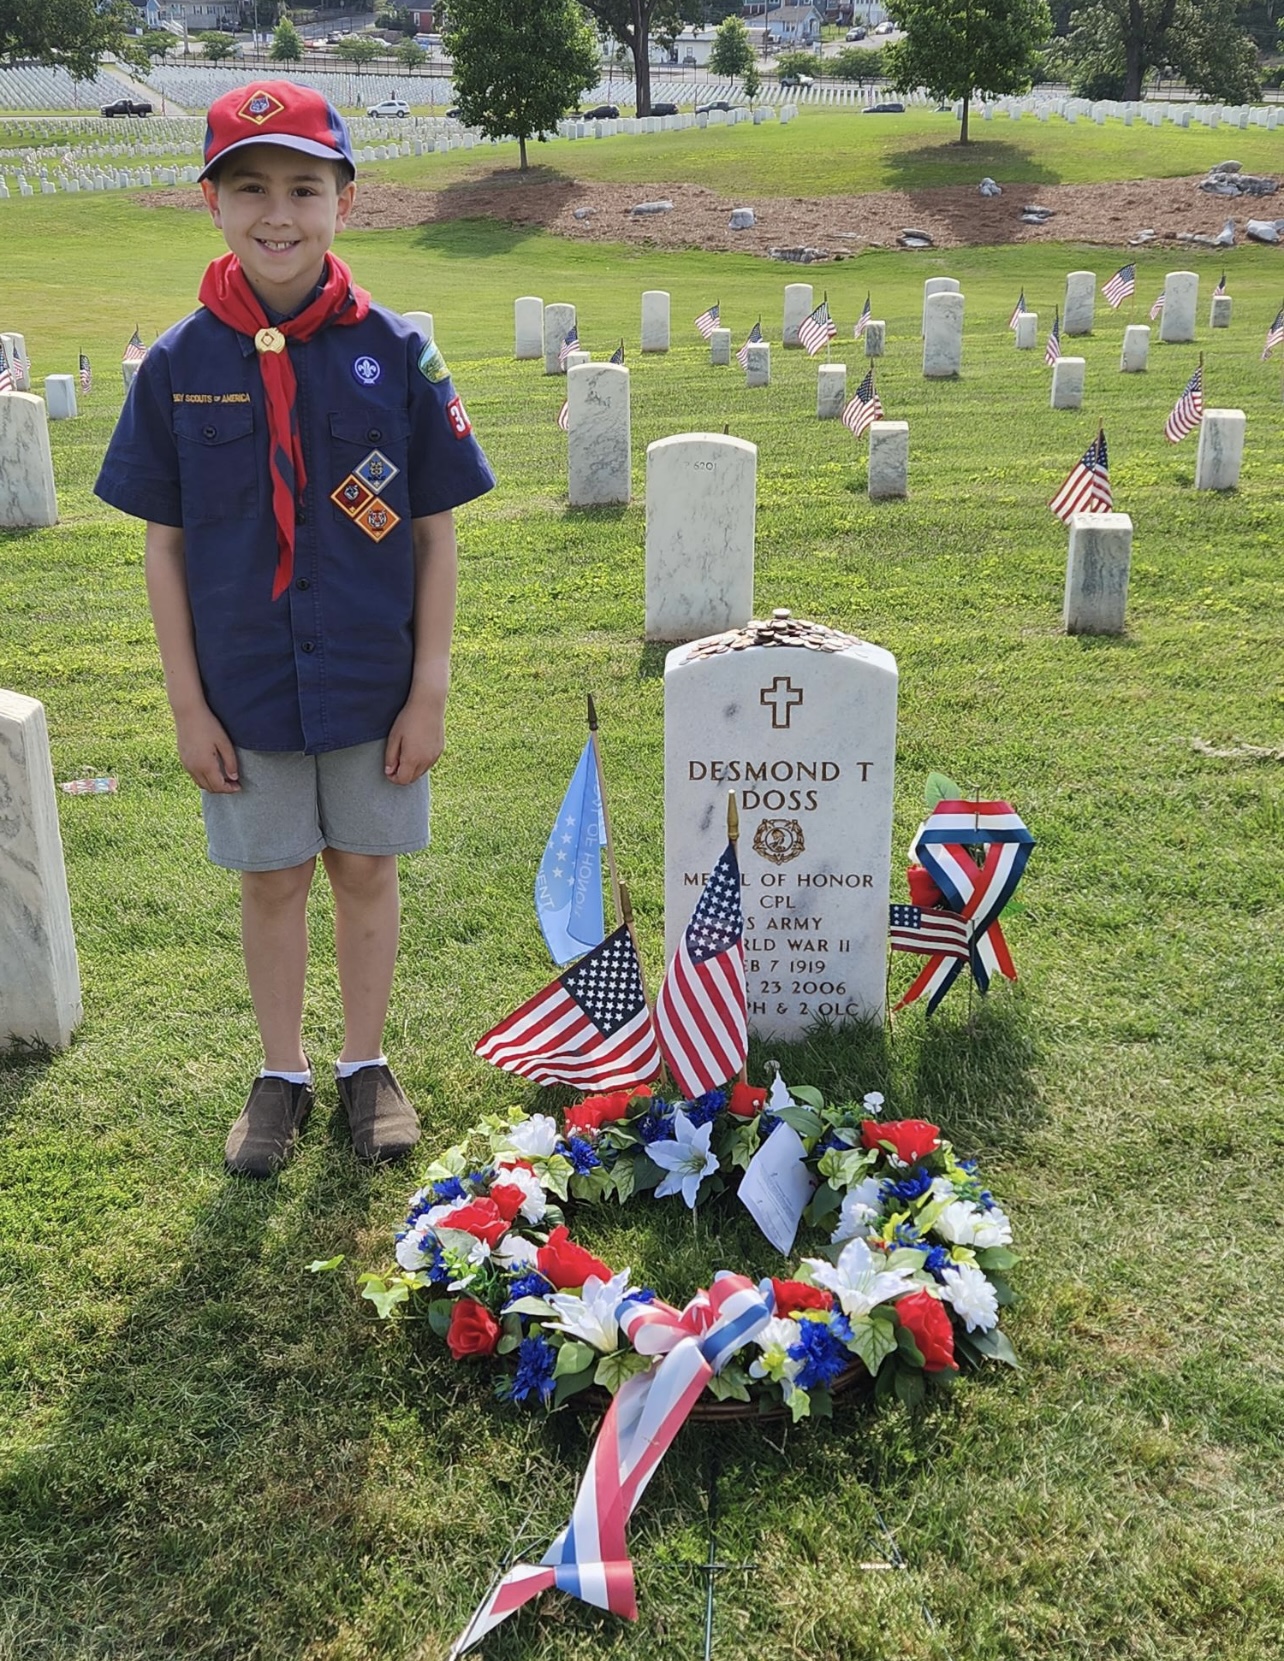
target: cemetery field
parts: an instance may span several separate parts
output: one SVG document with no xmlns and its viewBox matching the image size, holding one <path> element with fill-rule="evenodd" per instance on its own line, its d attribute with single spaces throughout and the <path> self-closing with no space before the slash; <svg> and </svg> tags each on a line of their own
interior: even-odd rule
<svg viewBox="0 0 1284 1661">
<path fill-rule="evenodd" d="M 751 258 L 570 244 L 508 226 L 457 224 L 344 237 L 339 250 L 384 304 L 426 309 L 500 486 L 460 514 L 461 596 L 446 755 L 434 775 L 434 847 L 403 864 L 404 932 L 388 1052 L 425 1119 L 424 1161 L 485 1111 L 548 1100 L 471 1057 L 477 1036 L 552 976 L 530 905 L 534 870 L 583 739 L 583 694 L 595 692 L 622 874 L 631 882 L 648 976 L 660 978 L 663 932 L 663 647 L 643 643 L 644 447 L 676 431 L 730 432 L 759 446 L 756 601 L 849 630 L 894 652 L 901 672 L 893 899 L 929 769 L 1013 803 L 1039 841 L 1006 928 L 1021 979 L 972 1007 L 960 983 L 930 1021 L 913 1008 L 889 1032 L 835 1031 L 751 1054 L 839 1098 L 881 1089 L 894 1116 L 931 1118 L 982 1170 L 1017 1230 L 1019 1306 L 1004 1321 L 1024 1366 L 970 1377 L 916 1418 L 843 1397 L 828 1423 L 687 1427 L 649 1488 L 631 1528 L 641 1619 L 629 1627 L 551 1594 L 486 1641 L 486 1661 L 699 1656 L 704 1636 L 705 1464 L 721 1460 L 719 1560 L 755 1566 L 718 1577 L 713 1653 L 798 1661 L 1273 1661 L 1284 1626 L 1284 1363 L 1278 1338 L 1279 1172 L 1284 1143 L 1284 719 L 1281 363 L 1258 358 L 1282 291 L 1276 252 L 1139 253 L 1136 311 L 1098 309 L 1082 412 L 1050 411 L 1042 351 L 1015 353 L 1006 318 L 1022 288 L 1044 335 L 1072 267 L 1111 274 L 1119 258 L 1076 245 L 885 255 L 803 273 Z M 10 201 L 3 326 L 23 328 L 38 378 L 91 355 L 95 384 L 78 420 L 51 427 L 62 522 L 50 531 L 0 534 L 0 683 L 45 702 L 57 779 L 113 774 L 117 795 L 58 797 L 87 1015 L 68 1051 L 0 1060 L 0 1657 L 5 1661 L 438 1661 L 521 1528 L 547 1537 L 565 1522 L 594 1426 L 500 1404 L 416 1322 L 378 1323 L 354 1274 L 386 1266 L 417 1165 L 372 1173 L 354 1162 L 327 1070 L 342 1035 L 328 905 L 316 893 L 306 1038 L 322 1082 L 300 1156 L 280 1179 L 255 1187 L 223 1175 L 221 1147 L 259 1057 L 240 961 L 233 879 L 205 863 L 196 794 L 178 766 L 143 594 L 140 528 L 98 504 L 90 489 L 122 398 L 117 362 L 136 322 L 147 339 L 190 309 L 201 270 L 220 246 L 204 218 L 104 199 Z M 815 415 L 816 360 L 776 350 L 771 388 L 748 393 L 737 369 L 712 370 L 690 320 L 717 298 L 738 346 L 755 320 L 778 342 L 783 284 L 802 275 L 829 292 L 851 391 L 866 365 L 849 332 L 868 291 L 889 335 L 877 382 L 888 418 L 910 422 L 910 500 L 870 504 L 862 443 Z M 574 301 L 583 345 L 604 359 L 623 337 L 632 380 L 634 501 L 628 509 L 568 510 L 560 382 L 511 357 L 513 298 Z M 1126 637 L 1070 638 L 1060 628 L 1067 532 L 1045 506 L 1103 421 L 1116 504 L 1136 525 Z M 689 1219 L 664 1205 L 575 1214 L 576 1236 L 679 1301 L 720 1266 L 779 1275 L 781 1263 L 728 1199 Z M 1194 493 L 1194 438 L 1168 446 L 1162 423 L 1203 350 L 1210 405 L 1244 408 L 1249 423 L 1241 489 Z M 1146 376 L 1118 375 L 1119 342 L 1178 263 L 1201 273 L 1198 344 L 1152 348 Z M 962 380 L 928 384 L 919 375 L 922 278 L 959 278 L 968 317 Z M 672 292 L 675 348 L 664 358 L 638 352 L 640 293 Z M 1204 326 L 1223 262 L 1236 313 L 1228 332 Z M 1213 147 L 1255 166 L 1247 133 Z"/>
</svg>

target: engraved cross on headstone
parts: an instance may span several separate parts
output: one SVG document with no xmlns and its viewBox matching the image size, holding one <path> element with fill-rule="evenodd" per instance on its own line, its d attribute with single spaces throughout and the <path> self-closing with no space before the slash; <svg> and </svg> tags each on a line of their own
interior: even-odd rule
<svg viewBox="0 0 1284 1661">
<path fill-rule="evenodd" d="M 770 687 L 763 687 L 760 692 L 760 703 L 772 709 L 772 728 L 790 729 L 792 707 L 803 704 L 804 694 L 802 688 L 795 688 L 788 676 L 776 676 Z"/>
</svg>

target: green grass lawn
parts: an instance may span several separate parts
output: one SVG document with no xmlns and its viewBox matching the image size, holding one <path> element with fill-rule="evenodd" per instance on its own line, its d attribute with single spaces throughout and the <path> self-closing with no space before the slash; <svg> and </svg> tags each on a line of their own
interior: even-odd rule
<svg viewBox="0 0 1284 1661">
<path fill-rule="evenodd" d="M 1226 258 L 1236 326 L 1214 336 L 1201 327 L 1221 262 L 1202 258 L 1199 346 L 1154 348 L 1147 377 L 1116 374 L 1124 314 L 1099 313 L 1083 413 L 1051 412 L 1042 353 L 1016 354 L 1004 325 L 1019 288 L 1048 321 L 1069 268 L 1117 263 L 1076 246 L 868 256 L 815 276 L 847 336 L 867 290 L 890 335 L 878 382 L 888 416 L 911 422 L 911 500 L 870 505 L 861 444 L 814 416 L 815 363 L 779 353 L 771 389 L 749 395 L 736 370 L 713 371 L 689 321 L 715 297 L 739 341 L 757 316 L 777 339 L 785 270 L 750 258 L 569 245 L 496 225 L 346 236 L 354 272 L 388 305 L 427 309 L 501 486 L 461 514 L 462 588 L 448 752 L 436 774 L 433 850 L 404 864 L 405 942 L 387 1048 L 426 1120 L 425 1158 L 486 1109 L 540 1098 L 471 1058 L 474 1038 L 550 975 L 529 904 L 533 870 L 580 745 L 583 691 L 596 692 L 617 838 L 653 980 L 662 957 L 662 650 L 642 643 L 645 444 L 678 430 L 730 431 L 759 445 L 757 600 L 852 630 L 896 653 L 902 675 L 895 849 L 911 836 L 929 768 L 1013 801 L 1039 839 L 1009 934 L 1022 979 L 969 1015 L 963 994 L 882 1034 L 828 1034 L 780 1055 L 788 1077 L 844 1094 L 883 1089 L 897 1115 L 931 1117 L 983 1166 L 1018 1227 L 1020 1306 L 1006 1322 L 1025 1370 L 972 1378 L 919 1420 L 845 1399 L 828 1425 L 686 1429 L 641 1504 L 632 1532 L 642 1617 L 633 1629 L 550 1595 L 487 1642 L 486 1661 L 698 1656 L 703 1637 L 704 1460 L 721 1458 L 722 1560 L 758 1566 L 720 1578 L 713 1653 L 816 1661 L 1061 1661 L 1067 1657 L 1272 1661 L 1284 1627 L 1284 1368 L 1278 1336 L 1284 788 L 1279 764 L 1233 751 L 1284 748 L 1281 369 L 1257 357 L 1281 293 L 1276 253 L 1240 248 Z M 221 1173 L 221 1144 L 259 1056 L 239 959 L 233 882 L 204 861 L 195 792 L 178 768 L 143 596 L 140 528 L 98 505 L 90 488 L 121 399 L 115 364 L 136 321 L 151 335 L 187 310 L 216 238 L 203 218 L 110 200 L 8 202 L 4 323 L 23 328 L 38 375 L 93 359 L 97 385 L 79 422 L 52 427 L 62 523 L 0 540 L 0 682 L 45 701 L 58 780 L 88 768 L 119 776 L 118 796 L 58 798 L 87 1011 L 66 1053 L 0 1062 L 0 1656 L 6 1661 L 426 1661 L 444 1654 L 522 1522 L 547 1535 L 565 1520 L 593 1426 L 502 1407 L 415 1324 L 379 1325 L 348 1272 L 383 1265 L 416 1172 L 358 1168 L 325 1085 L 300 1157 L 280 1180 L 250 1188 Z M 635 501 L 627 510 L 568 511 L 558 383 L 511 359 L 511 299 L 524 292 L 577 302 L 583 342 L 602 357 L 624 336 L 634 391 Z M 1137 526 L 1126 639 L 1066 638 L 1059 629 L 1066 533 L 1045 506 L 1101 419 L 1110 439 L 1116 503 Z M 578 1235 L 678 1298 L 718 1265 L 771 1267 L 730 1204 L 678 1229 L 671 1209 L 578 1216 Z M 1160 429 L 1201 349 L 1210 401 L 1248 411 L 1243 487 L 1224 498 L 1193 493 L 1194 439 L 1169 447 Z M 955 385 L 919 376 L 921 278 L 950 272 L 967 293 L 965 376 Z M 324 1069 L 341 1033 L 327 906 L 317 894 L 307 1042 Z M 639 295 L 671 290 L 677 347 L 664 359 L 638 356 Z M 1151 252 L 1139 271 L 1138 322 L 1172 259 Z M 881 1517 L 909 1563 L 900 1574 L 865 1568 L 888 1554 Z M 341 1251 L 345 1269 L 315 1278 L 304 1265 Z"/>
</svg>

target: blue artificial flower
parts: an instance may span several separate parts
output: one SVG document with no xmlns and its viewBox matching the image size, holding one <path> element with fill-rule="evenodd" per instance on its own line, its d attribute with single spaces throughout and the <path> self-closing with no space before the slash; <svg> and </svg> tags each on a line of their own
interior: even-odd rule
<svg viewBox="0 0 1284 1661">
<path fill-rule="evenodd" d="M 986 1210 L 994 1209 L 996 1204 L 991 1192 L 987 1190 L 981 1190 L 979 1197 L 979 1202 L 982 1208 Z"/>
<path fill-rule="evenodd" d="M 455 1276 L 447 1264 L 441 1246 L 435 1245 L 430 1259 L 424 1265 L 424 1270 L 428 1275 L 431 1282 L 435 1284 L 446 1284 Z"/>
<path fill-rule="evenodd" d="M 759 1118 L 759 1132 L 760 1142 L 767 1140 L 785 1121 L 772 1112 L 764 1111 Z"/>
<path fill-rule="evenodd" d="M 396 1237 L 399 1241 L 411 1230 L 420 1217 L 430 1210 L 436 1202 L 432 1192 L 428 1189 L 420 1189 L 411 1198 L 404 1228 L 398 1230 Z"/>
<path fill-rule="evenodd" d="M 639 1122 L 638 1130 L 643 1143 L 648 1145 L 654 1142 L 672 1139 L 674 1122 L 671 1109 L 662 1103 L 656 1103 Z"/>
<path fill-rule="evenodd" d="M 592 1146 L 586 1139 L 573 1136 L 565 1146 L 565 1155 L 571 1162 L 576 1174 L 583 1174 L 596 1167 L 600 1166 L 601 1162 L 594 1151 Z"/>
<path fill-rule="evenodd" d="M 654 1289 L 648 1288 L 629 1289 L 627 1296 L 631 1300 L 641 1303 L 650 1303 L 655 1301 L 657 1294 Z"/>
<path fill-rule="evenodd" d="M 509 1284 L 509 1299 L 514 1300 L 527 1296 L 544 1297 L 551 1289 L 551 1282 L 536 1270 L 527 1270 L 513 1274 Z"/>
<path fill-rule="evenodd" d="M 432 1184 L 432 1193 L 433 1201 L 438 1204 L 443 1204 L 466 1198 L 466 1191 L 459 1177 L 451 1176 Z"/>
<path fill-rule="evenodd" d="M 970 1174 L 974 1174 L 978 1169 L 978 1162 L 974 1160 L 961 1160 L 957 1162 L 960 1169 Z"/>
<path fill-rule="evenodd" d="M 516 1372 L 508 1392 L 509 1399 L 519 1402 L 527 1401 L 532 1395 L 537 1395 L 542 1402 L 547 1403 L 554 1389 L 553 1371 L 556 1359 L 556 1349 L 542 1336 L 524 1338 L 518 1346 Z"/>
<path fill-rule="evenodd" d="M 828 1152 L 836 1150 L 846 1152 L 851 1144 L 843 1140 L 832 1128 L 827 1130 L 812 1150 L 812 1157 L 818 1159 Z"/>
<path fill-rule="evenodd" d="M 880 1188 L 880 1199 L 885 1202 L 893 1198 L 908 1203 L 917 1199 L 929 1190 L 933 1180 L 929 1172 L 920 1167 L 911 1172 L 909 1176 L 899 1181 L 885 1181 Z"/>
<path fill-rule="evenodd" d="M 850 1357 L 842 1341 L 832 1330 L 830 1324 L 817 1321 L 799 1322 L 800 1340 L 789 1347 L 789 1358 L 804 1363 L 794 1380 L 796 1387 L 805 1390 L 830 1387 L 835 1379 L 849 1365 Z"/>
<path fill-rule="evenodd" d="M 683 1111 L 696 1127 L 711 1122 L 726 1105 L 727 1091 L 714 1089 L 685 1104 Z"/>
<path fill-rule="evenodd" d="M 948 1249 L 941 1245 L 935 1245 L 926 1250 L 924 1268 L 939 1282 L 944 1282 L 944 1270 L 952 1261 Z"/>
<path fill-rule="evenodd" d="M 896 1226 L 894 1233 L 894 1242 L 897 1246 L 906 1247 L 916 1247 L 919 1242 L 919 1231 L 912 1223 L 904 1222 Z"/>
<path fill-rule="evenodd" d="M 469 1171 L 465 1180 L 475 1189 L 487 1189 L 495 1174 L 494 1165 Z"/>
<path fill-rule="evenodd" d="M 850 1322 L 846 1316 L 839 1314 L 832 1314 L 828 1324 L 830 1332 L 845 1344 L 850 1344 L 853 1334 Z"/>
</svg>

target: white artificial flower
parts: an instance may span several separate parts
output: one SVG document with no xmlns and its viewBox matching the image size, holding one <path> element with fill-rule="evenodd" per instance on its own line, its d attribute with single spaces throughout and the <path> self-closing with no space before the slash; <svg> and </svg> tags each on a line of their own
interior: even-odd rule
<svg viewBox="0 0 1284 1661">
<path fill-rule="evenodd" d="M 535 1265 L 539 1249 L 535 1243 L 516 1233 L 510 1231 L 494 1248 L 493 1255 L 496 1262 L 506 1269 L 510 1270 L 522 1265 Z"/>
<path fill-rule="evenodd" d="M 931 1226 L 931 1231 L 953 1244 L 983 1248 L 1010 1244 L 1012 1238 L 1010 1220 L 997 1206 L 987 1212 L 967 1201 L 956 1200 L 944 1208 Z"/>
<path fill-rule="evenodd" d="M 940 1295 L 963 1320 L 968 1331 L 988 1331 L 998 1324 L 998 1307 L 996 1294 L 985 1274 L 973 1264 L 961 1264 L 946 1267 Z"/>
<path fill-rule="evenodd" d="M 457 1211 L 473 1204 L 475 1200 L 470 1196 L 464 1196 L 453 1200 L 436 1205 L 429 1210 L 424 1220 L 434 1230 L 443 1225 L 450 1215 Z"/>
<path fill-rule="evenodd" d="M 409 1272 L 415 1272 L 425 1267 L 432 1257 L 436 1242 L 426 1218 L 421 1217 L 414 1228 L 397 1242 L 395 1250 L 396 1259 L 401 1268 Z"/>
<path fill-rule="evenodd" d="M 863 1098 L 863 1104 L 870 1117 L 878 1117 L 886 1100 L 881 1092 L 872 1091 L 865 1094 Z"/>
<path fill-rule="evenodd" d="M 656 1198 L 666 1197 L 680 1192 L 689 1208 L 694 1209 L 699 1187 L 705 1176 L 718 1169 L 718 1157 L 710 1151 L 711 1123 L 696 1127 L 686 1114 L 676 1110 L 674 1117 L 675 1138 L 649 1144 L 646 1151 L 651 1159 L 669 1173 L 655 1191 Z"/>
<path fill-rule="evenodd" d="M 506 1127 L 500 1134 L 497 1151 L 511 1151 L 526 1159 L 549 1158 L 554 1152 L 558 1138 L 558 1129 L 555 1119 L 546 1115 L 532 1115 L 524 1120 Z"/>
<path fill-rule="evenodd" d="M 929 1192 L 930 1198 L 934 1200 L 950 1199 L 955 1193 L 954 1183 L 948 1178 L 941 1175 L 933 1178 Z"/>
<path fill-rule="evenodd" d="M 625 1269 L 604 1282 L 598 1276 L 590 1275 L 585 1282 L 581 1295 L 558 1293 L 549 1294 L 547 1301 L 554 1307 L 561 1318 L 551 1324 L 554 1328 L 586 1342 L 598 1350 L 609 1353 L 618 1347 L 619 1329 L 616 1313 L 621 1300 L 625 1296 L 629 1278 L 629 1270 Z"/>
<path fill-rule="evenodd" d="M 780 1072 L 777 1070 L 765 1105 L 767 1110 L 777 1114 L 794 1104 Z"/>
<path fill-rule="evenodd" d="M 798 1321 L 785 1317 L 773 1317 L 754 1336 L 753 1343 L 758 1346 L 761 1355 L 750 1364 L 749 1372 L 752 1377 L 759 1378 L 767 1377 L 787 1385 L 796 1377 L 804 1362 L 789 1356 L 789 1349 L 798 1343 L 800 1335 Z"/>
<path fill-rule="evenodd" d="M 529 1224 L 536 1225 L 542 1221 L 548 1205 L 545 1192 L 537 1177 L 522 1167 L 515 1165 L 503 1167 L 498 1180 L 504 1185 L 518 1187 L 522 1192 L 524 1197 L 518 1214 Z"/>
<path fill-rule="evenodd" d="M 881 1214 L 879 1195 L 881 1184 L 878 1178 L 867 1177 L 854 1187 L 848 1190 L 843 1199 L 839 1222 L 831 1236 L 831 1243 L 838 1244 L 856 1237 L 865 1237 L 874 1231 L 872 1226 Z"/>
<path fill-rule="evenodd" d="M 867 1315 L 873 1307 L 913 1290 L 913 1270 L 904 1266 L 891 1270 L 881 1270 L 877 1265 L 883 1259 L 874 1257 L 864 1239 L 853 1239 L 844 1247 L 836 1266 L 820 1259 L 803 1259 L 814 1283 L 831 1291 L 837 1296 L 844 1313 L 851 1319 Z"/>
</svg>

